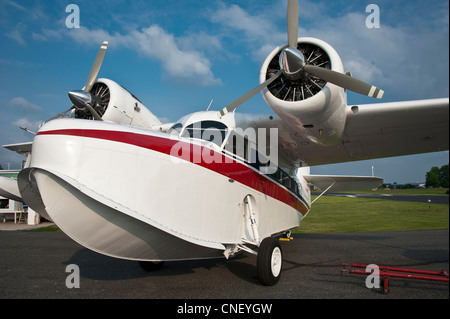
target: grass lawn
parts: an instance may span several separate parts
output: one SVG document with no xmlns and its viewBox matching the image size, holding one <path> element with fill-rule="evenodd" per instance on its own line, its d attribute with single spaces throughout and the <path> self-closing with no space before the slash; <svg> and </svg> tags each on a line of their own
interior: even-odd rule
<svg viewBox="0 0 450 319">
<path fill-rule="evenodd" d="M 378 199 L 353 198 L 343 197 L 323 196 L 312 205 L 312 209 L 302 222 L 300 227 L 296 228 L 291 232 L 298 233 L 322 233 L 345 232 L 387 231 L 402 230 L 441 229 L 448 229 L 449 225 L 449 205 L 432 204 L 430 209 L 427 203 L 422 203 L 406 202 Z"/>
<path fill-rule="evenodd" d="M 54 225 L 49 225 L 51 226 L 44 227 L 33 229 L 28 230 L 26 231 L 37 232 L 62 232 L 59 228 L 58 226 Z"/>
<path fill-rule="evenodd" d="M 380 194 L 403 195 L 430 195 L 443 196 L 447 195 L 446 192 L 450 189 L 448 188 L 426 188 L 422 189 L 388 189 L 372 191 L 372 190 L 353 191 L 349 192 L 341 192 L 344 193 L 349 193 L 370 194 Z"/>
</svg>

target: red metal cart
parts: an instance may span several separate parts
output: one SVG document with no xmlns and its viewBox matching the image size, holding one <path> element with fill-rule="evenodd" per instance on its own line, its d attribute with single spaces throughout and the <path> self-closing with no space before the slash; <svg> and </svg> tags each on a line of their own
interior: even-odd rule
<svg viewBox="0 0 450 319">
<path fill-rule="evenodd" d="M 344 271 L 351 274 L 368 275 L 378 275 L 382 281 L 382 291 L 385 295 L 389 293 L 389 278 L 393 277 L 397 278 L 401 278 L 421 280 L 435 281 L 442 282 L 449 282 L 449 274 L 446 270 L 438 271 L 434 271 L 413 269 L 396 267 L 384 266 L 377 266 L 373 268 L 366 264 L 354 264 L 343 264 L 344 269 L 341 270 L 341 275 Z M 358 269 L 346 269 L 346 267 L 355 268 L 364 268 L 364 270 Z M 378 267 L 378 272 L 376 272 L 376 267 Z M 369 266 L 369 268 L 366 272 L 366 270 Z"/>
</svg>

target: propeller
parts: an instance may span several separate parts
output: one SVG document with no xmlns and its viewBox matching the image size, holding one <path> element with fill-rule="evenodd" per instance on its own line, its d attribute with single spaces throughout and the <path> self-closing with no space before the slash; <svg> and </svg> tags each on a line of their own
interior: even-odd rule
<svg viewBox="0 0 450 319">
<path fill-rule="evenodd" d="M 107 41 L 104 41 L 97 55 L 93 65 L 90 72 L 87 82 L 85 86 L 82 90 L 75 90 L 68 93 L 69 97 L 73 104 L 72 110 L 74 107 L 81 111 L 88 110 L 91 114 L 94 119 L 100 121 L 103 119 L 95 109 L 97 107 L 101 106 L 97 99 L 90 93 L 93 87 L 95 82 L 104 58 L 108 43 Z"/>
<path fill-rule="evenodd" d="M 217 116 L 220 118 L 228 113 L 233 111 L 242 104 L 262 90 L 269 85 L 275 80 L 282 74 L 282 71 L 280 70 L 270 78 L 266 81 L 256 87 L 236 100 L 234 101 L 217 113 Z"/>
<path fill-rule="evenodd" d="M 265 88 L 282 75 L 288 80 L 293 81 L 310 78 L 311 75 L 322 80 L 322 81 L 329 82 L 348 90 L 361 94 L 377 98 L 382 98 L 384 91 L 370 84 L 345 74 L 340 73 L 329 69 L 320 67 L 306 63 L 306 60 L 303 54 L 298 48 L 298 22 L 299 18 L 298 11 L 298 0 L 289 0 L 287 8 L 287 28 L 288 46 L 282 50 L 279 59 L 280 70 L 269 78 L 269 79 L 242 96 L 224 108 L 217 114 L 219 118 L 230 112 L 234 111 L 238 107 L 259 92 Z"/>
<path fill-rule="evenodd" d="M 314 76 L 324 81 L 329 82 L 348 90 L 361 94 L 377 98 L 382 98 L 384 91 L 370 84 L 345 74 L 308 64 L 305 63 L 305 58 L 301 52 L 297 49 L 298 33 L 298 4 L 297 0 L 289 0 L 288 4 L 287 21 L 288 47 L 281 52 L 279 60 L 279 64 L 283 74 L 288 80 L 294 81 L 304 77 Z"/>
</svg>

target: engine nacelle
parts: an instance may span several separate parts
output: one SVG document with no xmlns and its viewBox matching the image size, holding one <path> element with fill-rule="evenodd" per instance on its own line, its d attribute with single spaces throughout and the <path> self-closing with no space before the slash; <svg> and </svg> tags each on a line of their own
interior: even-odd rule
<svg viewBox="0 0 450 319">
<path fill-rule="evenodd" d="M 90 92 L 94 102 L 93 108 L 101 117 L 105 121 L 126 125 L 149 129 L 161 124 L 158 118 L 145 107 L 140 100 L 123 87 L 111 80 L 103 78 L 97 80 Z M 88 110 L 77 110 L 75 112 L 75 118 L 91 119 L 93 117 Z"/>
<path fill-rule="evenodd" d="M 308 137 L 313 142 L 326 146 L 337 145 L 342 139 L 346 118 L 346 107 L 347 99 L 345 90 L 333 84 L 328 83 L 309 75 L 293 81 L 282 75 L 261 92 L 267 104 L 289 125 L 290 129 Z M 313 38 L 298 38 L 298 48 L 303 54 L 307 63 L 326 68 L 339 72 L 344 73 L 342 62 L 336 51 L 328 44 L 321 40 Z M 287 44 L 275 49 L 265 60 L 260 73 L 260 83 L 264 82 L 280 70 L 279 57 L 282 50 L 287 47 Z"/>
</svg>

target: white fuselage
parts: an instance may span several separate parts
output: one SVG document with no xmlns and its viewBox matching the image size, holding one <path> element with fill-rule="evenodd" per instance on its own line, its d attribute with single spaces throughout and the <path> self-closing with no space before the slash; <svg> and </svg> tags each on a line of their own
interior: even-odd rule
<svg viewBox="0 0 450 319">
<path fill-rule="evenodd" d="M 39 193 L 46 211 L 52 220 L 76 241 L 91 249 L 113 257 L 141 260 L 167 260 L 211 257 L 211 250 L 222 251 L 230 244 L 253 243 L 255 239 L 250 226 L 250 218 L 246 212 L 246 197 L 251 198 L 258 235 L 262 238 L 285 231 L 297 226 L 310 207 L 309 196 L 300 196 L 246 164 L 234 159 L 216 148 L 208 148 L 204 141 L 185 138 L 175 135 L 110 123 L 75 119 L 62 119 L 49 122 L 41 128 L 34 140 L 31 165 L 19 178 L 23 183 L 28 179 L 30 188 L 35 188 L 34 193 Z M 203 156 L 213 154 L 215 159 L 212 163 Z M 181 250 L 180 241 L 191 247 Z"/>
</svg>

